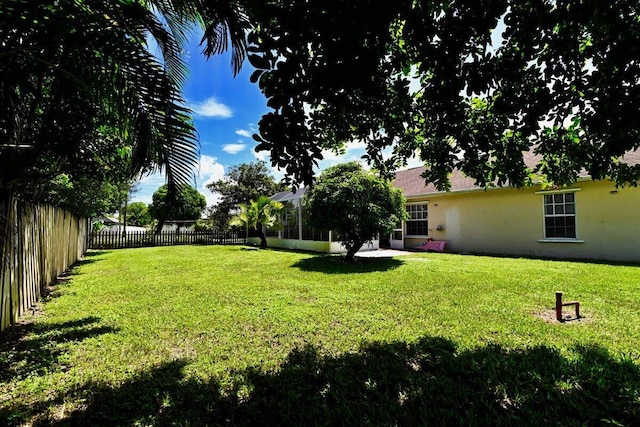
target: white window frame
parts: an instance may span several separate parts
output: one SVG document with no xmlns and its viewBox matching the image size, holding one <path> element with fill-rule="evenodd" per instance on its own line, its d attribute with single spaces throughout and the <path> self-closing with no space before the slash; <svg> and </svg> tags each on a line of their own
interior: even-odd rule
<svg viewBox="0 0 640 427">
<path fill-rule="evenodd" d="M 575 193 L 579 192 L 581 188 L 572 188 L 570 189 L 548 191 L 541 191 L 534 193 L 537 195 L 542 195 L 542 234 L 544 237 L 538 241 L 540 242 L 561 243 L 584 243 L 584 240 L 579 239 L 578 208 L 577 198 Z M 575 230 L 575 237 L 547 237 L 546 233 L 547 225 L 546 221 L 548 217 L 561 217 L 561 216 L 565 217 L 570 216 L 574 216 Z M 547 214 L 546 209 L 545 196 L 549 196 L 559 194 L 567 194 L 572 192 L 574 196 L 573 206 L 574 204 L 574 212 L 570 214 Z"/>
<path fill-rule="evenodd" d="M 404 233 L 404 238 L 410 238 L 414 237 L 423 238 L 429 237 L 430 233 L 429 232 L 429 210 L 428 206 L 429 204 L 428 200 L 423 202 L 407 203 L 405 209 L 410 206 L 416 206 L 425 205 L 425 210 L 421 212 L 426 212 L 426 218 L 417 219 L 413 219 L 409 218 L 405 220 Z M 427 234 L 423 234 L 417 235 L 408 233 L 408 222 L 416 222 L 418 221 L 427 221 Z M 408 209 L 406 213 L 409 213 Z"/>
</svg>

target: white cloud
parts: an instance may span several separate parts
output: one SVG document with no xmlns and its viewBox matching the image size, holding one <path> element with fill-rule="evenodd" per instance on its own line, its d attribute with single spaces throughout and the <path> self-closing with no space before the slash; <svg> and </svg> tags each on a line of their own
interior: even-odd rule
<svg viewBox="0 0 640 427">
<path fill-rule="evenodd" d="M 404 169 L 409 169 L 422 166 L 424 165 L 424 163 L 419 157 L 417 152 L 416 155 L 411 157 L 412 158 L 407 159 L 407 164 Z"/>
<path fill-rule="evenodd" d="M 270 156 L 269 151 L 261 151 L 257 152 L 254 148 L 253 153 L 254 157 L 258 160 L 268 162 L 270 161 Z"/>
<path fill-rule="evenodd" d="M 269 151 L 263 151 L 257 152 L 253 148 L 252 152 L 256 160 L 263 161 L 267 163 L 267 167 L 269 167 L 271 175 L 272 175 L 276 182 L 281 181 L 285 176 L 285 170 L 274 166 L 270 166 L 270 155 Z"/>
<path fill-rule="evenodd" d="M 147 204 L 152 204 L 152 194 L 160 187 L 166 183 L 166 179 L 164 175 L 161 171 L 156 171 L 151 174 L 141 178 L 136 185 L 136 189 L 134 194 L 132 194 L 129 203 L 134 202 L 143 202 Z"/>
<path fill-rule="evenodd" d="M 217 158 L 205 155 L 201 155 L 197 180 L 197 190 L 204 195 L 207 200 L 207 207 L 217 203 L 219 199 L 219 195 L 212 193 L 206 186 L 207 184 L 224 178 L 225 173 L 224 166 L 217 161 Z"/>
<path fill-rule="evenodd" d="M 366 148 L 366 142 L 358 140 L 346 143 L 344 149 L 344 154 L 338 154 L 331 150 L 326 149 L 322 151 L 323 159 L 319 164 L 319 170 L 322 170 L 330 166 L 351 161 L 357 161 L 363 164 L 363 166 L 367 164 L 360 158 L 365 154 Z"/>
<path fill-rule="evenodd" d="M 276 182 L 279 182 L 285 178 L 285 171 L 273 166 L 268 165 L 270 172 L 271 176 L 273 177 Z"/>
<path fill-rule="evenodd" d="M 236 134 L 242 136 L 242 137 L 251 138 L 252 136 L 252 132 L 249 130 L 243 129 L 239 129 L 235 131 Z"/>
<path fill-rule="evenodd" d="M 353 141 L 345 144 L 345 154 L 337 154 L 330 150 L 322 150 L 323 160 L 318 162 L 318 166 L 314 168 L 316 174 L 319 174 L 320 172 L 328 167 L 351 161 L 359 161 L 367 170 L 369 167 L 361 157 L 365 153 L 366 143 L 362 141 Z M 270 163 L 270 151 L 264 151 L 256 152 L 254 148 L 252 151 L 255 159 Z M 276 180 L 282 179 L 285 175 L 285 171 L 272 167 L 271 171 Z"/>
<path fill-rule="evenodd" d="M 225 118 L 229 118 L 233 116 L 233 111 L 227 106 L 220 102 L 214 97 L 211 97 L 201 102 L 196 102 L 190 103 L 190 107 L 194 112 L 198 116 L 204 117 Z"/>
<path fill-rule="evenodd" d="M 222 148 L 223 151 L 230 154 L 236 154 L 246 149 L 246 144 L 238 143 L 234 143 L 232 144 L 225 144 Z"/>
</svg>

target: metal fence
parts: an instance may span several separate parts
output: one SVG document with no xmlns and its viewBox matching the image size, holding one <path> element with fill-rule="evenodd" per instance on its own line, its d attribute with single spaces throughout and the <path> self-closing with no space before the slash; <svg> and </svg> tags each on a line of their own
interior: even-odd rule
<svg viewBox="0 0 640 427">
<path fill-rule="evenodd" d="M 187 231 L 182 231 L 162 232 L 157 234 L 152 232 L 123 232 L 113 231 L 93 232 L 88 235 L 88 243 L 87 245 L 89 249 L 115 249 L 160 246 L 183 245 L 214 245 L 237 244 L 245 244 L 247 237 L 245 230 L 234 230 L 232 231 L 209 231 L 205 232 Z"/>
</svg>

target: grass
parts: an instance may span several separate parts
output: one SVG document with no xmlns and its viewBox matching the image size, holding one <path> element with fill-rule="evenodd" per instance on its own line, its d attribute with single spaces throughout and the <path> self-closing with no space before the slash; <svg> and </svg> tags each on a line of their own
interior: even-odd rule
<svg viewBox="0 0 640 427">
<path fill-rule="evenodd" d="M 240 247 L 180 246 L 90 253 L 43 305 L 43 315 L 0 336 L 0 425 L 471 425 L 556 424 L 561 425 L 640 424 L 640 308 L 640 267 L 619 265 L 418 253 L 391 259 L 368 259 L 352 266 L 335 257 L 273 250 L 248 251 Z M 563 291 L 567 299 L 580 300 L 583 319 L 562 323 L 548 321 L 557 291 Z"/>
</svg>

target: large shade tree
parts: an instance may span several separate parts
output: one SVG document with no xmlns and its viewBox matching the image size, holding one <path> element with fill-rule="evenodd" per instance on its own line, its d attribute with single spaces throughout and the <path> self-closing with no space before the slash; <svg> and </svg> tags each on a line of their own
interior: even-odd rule
<svg viewBox="0 0 640 427">
<path fill-rule="evenodd" d="M 400 189 L 394 188 L 389 181 L 379 177 L 376 173 L 364 170 L 357 161 L 329 167 L 322 173 L 313 186 L 305 195 L 304 207 L 308 214 L 307 220 L 313 227 L 332 230 L 335 236 L 347 249 L 346 260 L 352 262 L 355 255 L 365 243 L 372 240 L 380 233 L 388 233 L 405 217 L 404 198 Z"/>
<path fill-rule="evenodd" d="M 199 220 L 206 206 L 206 198 L 194 188 L 184 184 L 179 190 L 177 197 L 177 201 L 170 203 L 169 196 L 169 187 L 165 184 L 158 189 L 152 196 L 152 204 L 148 206 L 149 215 L 154 219 L 158 221 L 157 228 L 158 233 L 162 228 L 166 220 Z"/>
<path fill-rule="evenodd" d="M 255 11 L 256 30 L 250 37 L 250 60 L 256 70 L 252 76 L 268 99 L 270 110 L 259 123 L 258 150 L 269 150 L 273 163 L 285 168 L 295 181 L 312 183 L 314 166 L 322 157 L 323 148 L 340 151 L 346 141 L 356 140 L 366 143 L 367 159 L 382 172 L 390 173 L 416 155 L 426 166 L 425 178 L 443 189 L 448 188 L 448 176 L 455 167 L 477 180 L 478 185 L 526 184 L 532 179 L 545 179 L 556 184 L 571 184 L 584 167 L 596 180 L 609 176 L 621 184 L 639 182 L 640 167 L 627 165 L 619 159 L 626 151 L 640 148 L 640 43 L 640 3 L 636 0 L 498 0 L 490 1 L 338 0 L 307 2 L 280 0 L 266 3 Z M 524 163 L 523 153 L 536 153 L 538 164 L 530 170 Z"/>
<path fill-rule="evenodd" d="M 145 227 L 151 224 L 152 219 L 150 214 L 148 205 L 143 202 L 133 202 L 127 205 L 126 210 L 127 223 L 134 226 Z"/>
</svg>

